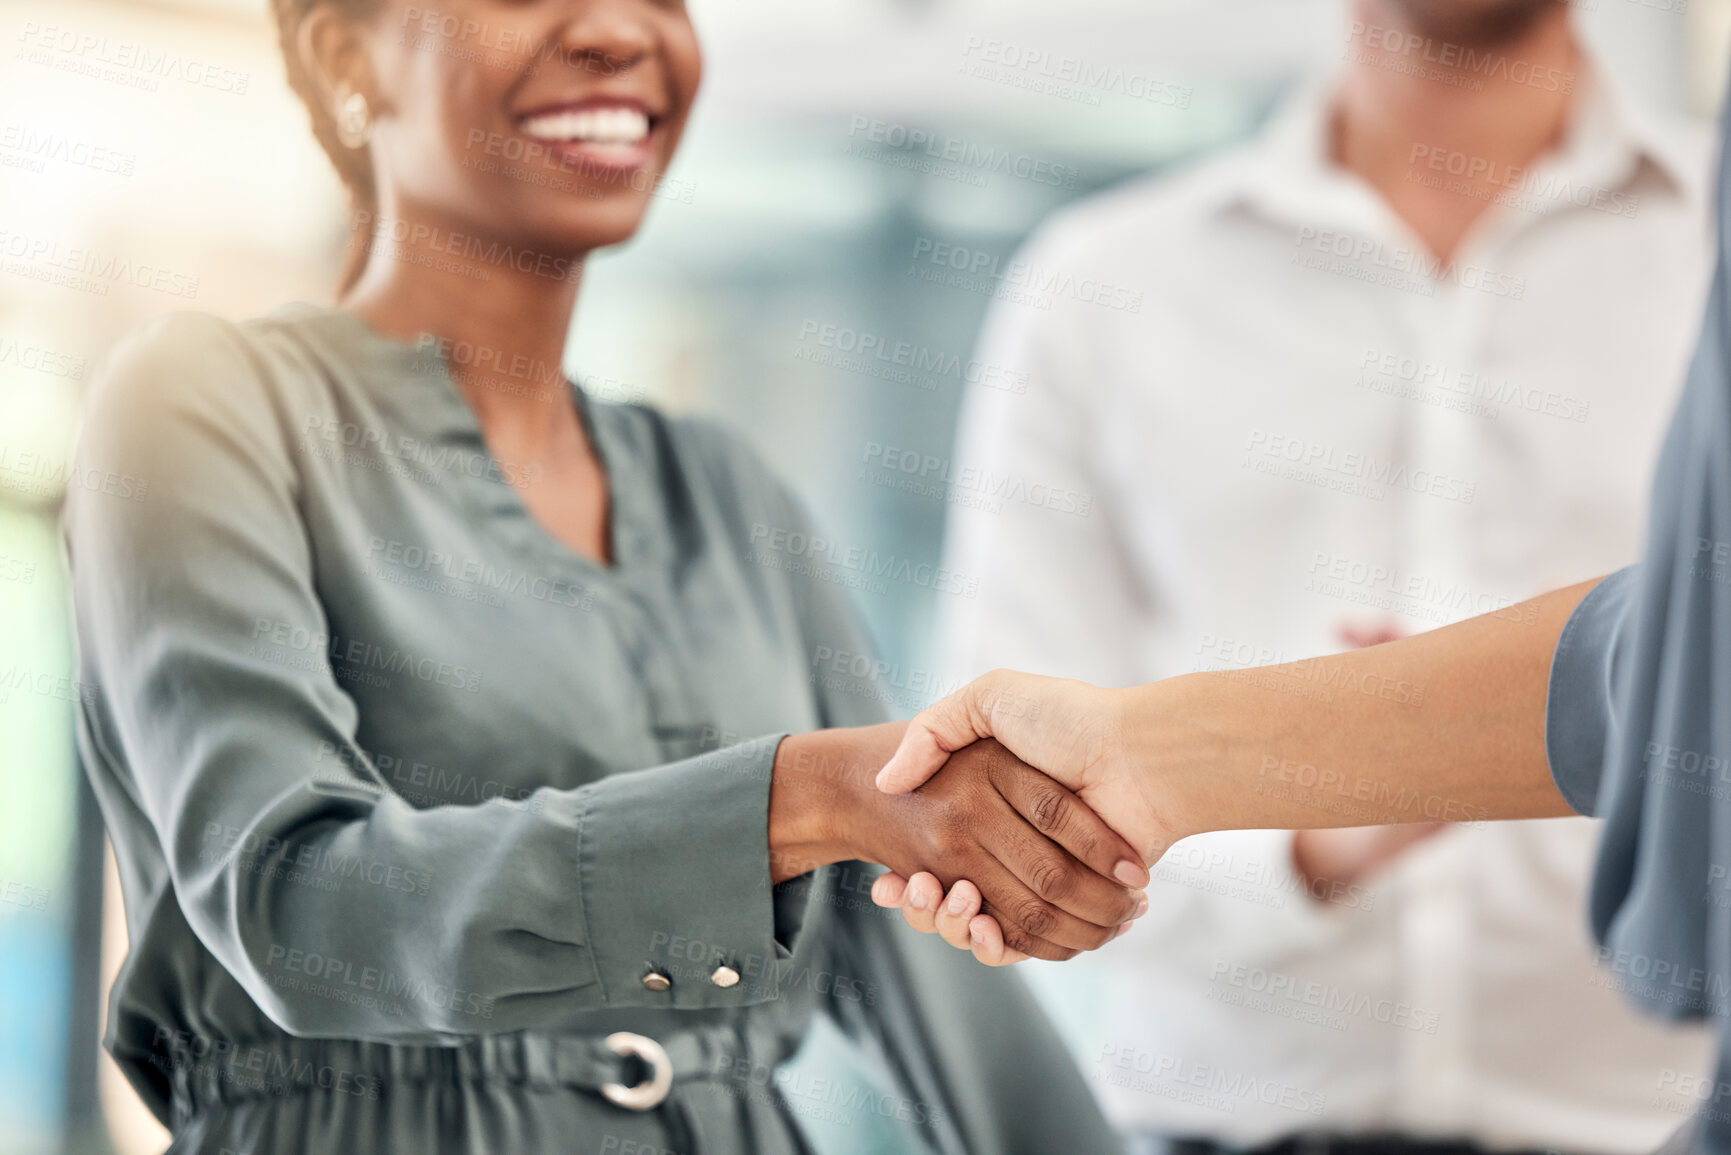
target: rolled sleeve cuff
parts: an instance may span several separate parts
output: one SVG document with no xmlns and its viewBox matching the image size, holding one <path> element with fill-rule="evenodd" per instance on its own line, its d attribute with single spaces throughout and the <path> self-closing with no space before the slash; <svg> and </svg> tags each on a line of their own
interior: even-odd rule
<svg viewBox="0 0 1731 1155">
<path fill-rule="evenodd" d="M 1570 806 L 1583 815 L 1592 816 L 1596 810 L 1609 733 L 1614 720 L 1612 692 L 1618 638 L 1636 588 L 1637 570 L 1631 567 L 1610 575 L 1591 591 L 1574 610 L 1560 635 L 1552 660 L 1546 709 L 1546 747 L 1550 770 L 1556 786 Z"/>
<path fill-rule="evenodd" d="M 788 957 L 788 948 L 776 941 L 777 921 L 769 864 L 768 799 L 775 754 L 782 736 L 775 735 L 646 771 L 610 776 L 588 787 L 579 825 L 579 858 L 587 936 L 610 1005 L 703 1008 L 749 1005 L 777 997 L 775 961 Z"/>
</svg>

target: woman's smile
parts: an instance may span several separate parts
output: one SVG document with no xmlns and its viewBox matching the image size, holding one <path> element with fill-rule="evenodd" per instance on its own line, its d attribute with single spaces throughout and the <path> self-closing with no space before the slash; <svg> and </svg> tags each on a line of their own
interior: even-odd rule
<svg viewBox="0 0 1731 1155">
<path fill-rule="evenodd" d="M 516 118 L 517 132 L 547 147 L 569 171 L 609 175 L 637 172 L 649 165 L 655 154 L 655 135 L 661 118 L 641 102 L 630 98 L 601 96 L 542 105 Z"/>
</svg>

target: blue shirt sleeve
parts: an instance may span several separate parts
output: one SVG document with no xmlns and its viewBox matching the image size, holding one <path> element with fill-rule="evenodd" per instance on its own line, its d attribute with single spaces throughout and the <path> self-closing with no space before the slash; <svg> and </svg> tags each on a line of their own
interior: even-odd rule
<svg viewBox="0 0 1731 1155">
<path fill-rule="evenodd" d="M 1571 807 L 1583 815 L 1596 816 L 1607 747 L 1614 722 L 1613 693 L 1620 638 L 1637 584 L 1637 570 L 1631 566 L 1612 575 L 1596 586 L 1576 608 L 1562 632 L 1553 657 L 1547 698 L 1546 743 L 1550 769 L 1557 787 Z"/>
</svg>

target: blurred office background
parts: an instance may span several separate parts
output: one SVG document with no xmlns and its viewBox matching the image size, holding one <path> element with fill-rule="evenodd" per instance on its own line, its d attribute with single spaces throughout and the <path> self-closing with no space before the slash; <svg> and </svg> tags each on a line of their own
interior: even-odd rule
<svg viewBox="0 0 1731 1155">
<path fill-rule="evenodd" d="M 908 276 L 917 244 L 954 244 L 988 259 L 1007 256 L 1038 221 L 1065 201 L 1242 138 L 1295 77 L 1330 66 L 1345 46 L 1340 0 L 916 0 L 690 0 L 709 55 L 707 88 L 668 187 L 639 240 L 591 266 L 566 368 L 604 396 L 643 397 L 672 410 L 717 412 L 743 431 L 803 491 L 836 541 L 920 561 L 937 560 L 943 501 L 859 482 L 869 444 L 946 457 L 975 332 L 989 296 Z M 167 1140 L 97 1049 L 104 989 L 125 947 L 117 893 L 94 809 L 78 778 L 70 726 L 74 685 L 55 518 L 80 396 L 117 338 L 163 312 L 191 308 L 241 318 L 294 298 L 327 303 L 346 230 L 340 191 L 285 84 L 263 0 L 0 0 L 0 775 L 0 1152 L 160 1151 Z M 1577 0 L 1586 35 L 1634 90 L 1682 115 L 1714 113 L 1731 29 L 1730 0 Z M 862 591 L 861 605 L 917 706 L 929 624 L 941 595 L 912 581 Z M 1043 91 L 1015 58 L 1037 50 L 1122 74 L 1124 84 Z M 64 284 L 67 262 L 104 271 Z"/>
</svg>

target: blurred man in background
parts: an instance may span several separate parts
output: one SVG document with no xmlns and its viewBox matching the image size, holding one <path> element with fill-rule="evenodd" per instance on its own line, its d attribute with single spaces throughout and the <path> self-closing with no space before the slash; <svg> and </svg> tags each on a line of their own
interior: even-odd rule
<svg viewBox="0 0 1731 1155">
<path fill-rule="evenodd" d="M 1561 0 L 1355 0 L 1339 74 L 1292 97 L 1257 141 L 1176 177 L 1138 184 L 1065 212 L 1023 254 L 1029 268 L 1140 290 L 1128 309 L 1064 298 L 1045 311 L 1000 301 L 986 324 L 981 363 L 1029 375 L 1026 394 L 976 389 L 965 406 L 957 461 L 1013 483 L 1089 493 L 1087 514 L 1061 517 L 1028 502 L 952 510 L 947 564 L 981 580 L 977 599 L 956 599 L 945 632 L 947 673 L 961 679 L 1003 665 L 1122 686 L 1202 668 L 1249 668 L 1376 642 L 1512 603 L 1634 559 L 1645 486 L 1699 320 L 1709 256 L 1706 135 L 1665 125 L 1633 103 L 1583 49 Z M 1149 915 L 1090 968 L 1040 976 L 1067 1008 L 1089 1076 L 1137 1151 L 1539 1148 L 1617 1155 L 1651 1149 L 1683 1120 L 1706 1039 L 1643 1022 L 1621 1003 L 1615 966 L 1596 967 L 1582 909 L 1596 826 L 1574 819 L 1499 825 L 1220 834 L 1180 844 L 1156 872 Z M 1371 693 L 1422 710 L 1422 685 L 1317 686 L 1295 681 L 1269 690 L 1305 694 Z M 1328 770 L 1268 759 L 1266 789 L 1315 784 Z M 1406 799 L 1416 818 L 1471 818 L 1442 797 Z M 1339 782 L 1338 807 L 1362 805 L 1378 784 Z"/>
</svg>

